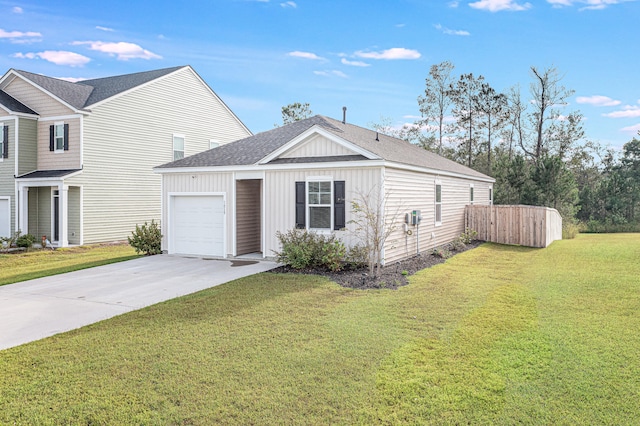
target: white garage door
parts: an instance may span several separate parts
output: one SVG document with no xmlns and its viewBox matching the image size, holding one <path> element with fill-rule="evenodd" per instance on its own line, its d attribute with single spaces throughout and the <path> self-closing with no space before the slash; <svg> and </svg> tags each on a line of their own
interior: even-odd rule
<svg viewBox="0 0 640 426">
<path fill-rule="evenodd" d="M 10 229 L 11 231 L 10 224 L 10 200 L 6 198 L 0 198 L 0 237 L 6 237 L 10 236 Z"/>
<path fill-rule="evenodd" d="M 198 195 L 176 195 L 171 197 L 171 205 L 170 220 L 171 232 L 169 239 L 170 253 L 224 257 L 224 200 L 222 196 Z"/>
</svg>

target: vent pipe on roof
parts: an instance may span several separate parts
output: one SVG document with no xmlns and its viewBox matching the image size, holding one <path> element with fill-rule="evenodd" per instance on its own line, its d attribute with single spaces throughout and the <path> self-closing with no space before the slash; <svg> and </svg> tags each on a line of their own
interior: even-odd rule
<svg viewBox="0 0 640 426">
<path fill-rule="evenodd" d="M 379 135 L 377 130 L 376 133 L 376 139 L 374 140 L 379 141 Z"/>
<path fill-rule="evenodd" d="M 342 123 L 345 124 L 346 124 L 346 115 L 347 107 L 345 106 L 344 105 L 342 109 L 343 111 L 343 118 Z"/>
</svg>

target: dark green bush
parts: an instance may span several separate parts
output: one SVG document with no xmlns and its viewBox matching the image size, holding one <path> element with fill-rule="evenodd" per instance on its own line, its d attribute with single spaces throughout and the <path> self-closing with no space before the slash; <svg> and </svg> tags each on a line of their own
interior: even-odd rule
<svg viewBox="0 0 640 426">
<path fill-rule="evenodd" d="M 159 225 L 152 220 L 151 224 L 146 223 L 142 226 L 136 225 L 135 231 L 132 231 L 132 236 L 128 237 L 129 244 L 135 249 L 138 254 L 142 252 L 146 255 L 154 255 L 162 253 L 161 246 L 162 234 Z"/>
<path fill-rule="evenodd" d="M 316 268 L 324 268 L 334 271 L 342 269 L 345 261 L 346 249 L 343 243 L 334 235 L 325 235 L 319 234 L 305 230 L 293 229 L 285 233 L 277 232 L 276 234 L 281 246 L 281 251 L 275 253 L 277 261 L 290 266 L 295 269 Z"/>
<path fill-rule="evenodd" d="M 36 237 L 30 234 L 25 234 L 18 236 L 15 243 L 17 247 L 30 248 L 36 241 Z"/>
</svg>

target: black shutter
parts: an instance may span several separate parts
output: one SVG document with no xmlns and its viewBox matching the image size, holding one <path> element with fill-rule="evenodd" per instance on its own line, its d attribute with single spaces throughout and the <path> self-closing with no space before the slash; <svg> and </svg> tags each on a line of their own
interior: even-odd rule
<svg viewBox="0 0 640 426">
<path fill-rule="evenodd" d="M 50 140 L 49 149 L 50 151 L 54 151 L 55 147 L 54 137 L 55 131 L 54 125 L 51 125 L 50 128 Z"/>
<path fill-rule="evenodd" d="M 64 124 L 64 150 L 67 151 L 69 150 L 69 124 Z"/>
<path fill-rule="evenodd" d="M 334 181 L 334 230 L 340 230 L 346 227 L 345 216 L 345 181 Z"/>
<path fill-rule="evenodd" d="M 298 229 L 305 229 L 306 227 L 305 221 L 306 199 L 306 187 L 305 182 L 295 182 L 295 219 L 296 225 L 294 226 Z"/>
<path fill-rule="evenodd" d="M 8 158 L 8 154 L 9 136 L 9 131 L 8 133 L 9 127 L 7 126 L 3 126 L 3 151 L 1 154 L 4 159 Z"/>
</svg>

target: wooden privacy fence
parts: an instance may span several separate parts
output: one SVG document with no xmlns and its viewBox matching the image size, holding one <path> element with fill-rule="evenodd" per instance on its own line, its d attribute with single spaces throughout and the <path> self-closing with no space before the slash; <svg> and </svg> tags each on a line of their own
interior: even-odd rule
<svg viewBox="0 0 640 426">
<path fill-rule="evenodd" d="M 482 241 L 542 248 L 550 245 L 553 241 L 562 239 L 562 219 L 557 210 L 551 208 L 521 205 L 467 205 L 465 209 L 465 227 L 475 230 L 478 234 L 477 238 Z"/>
</svg>

